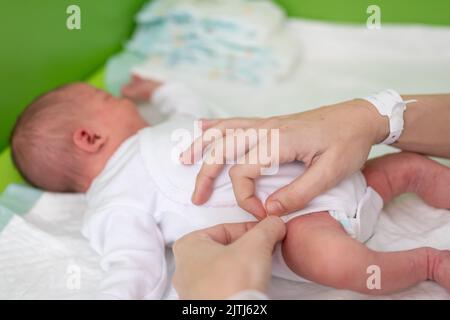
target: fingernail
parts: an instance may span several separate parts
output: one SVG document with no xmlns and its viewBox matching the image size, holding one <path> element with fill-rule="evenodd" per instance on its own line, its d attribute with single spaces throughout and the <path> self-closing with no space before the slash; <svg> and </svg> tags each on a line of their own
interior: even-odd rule
<svg viewBox="0 0 450 320">
<path fill-rule="evenodd" d="M 200 202 L 200 201 L 198 189 L 196 186 L 191 196 L 191 200 L 193 204 L 198 205 L 202 204 Z"/>
<path fill-rule="evenodd" d="M 285 211 L 283 207 L 279 201 L 275 200 L 271 201 L 270 200 L 267 204 L 267 211 L 268 215 L 278 215 L 284 212 Z"/>
<path fill-rule="evenodd" d="M 191 196 L 191 201 L 193 204 L 197 204 L 197 197 L 195 191 L 194 192 Z"/>
</svg>

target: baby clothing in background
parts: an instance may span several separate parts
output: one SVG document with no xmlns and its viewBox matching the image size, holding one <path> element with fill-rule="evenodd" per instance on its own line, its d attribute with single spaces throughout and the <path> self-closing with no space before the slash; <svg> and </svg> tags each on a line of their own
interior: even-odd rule
<svg viewBox="0 0 450 320">
<path fill-rule="evenodd" d="M 298 59 L 299 51 L 295 41 L 285 26 L 287 20 L 283 10 L 271 1 L 265 0 L 157 0 L 149 3 L 137 15 L 137 27 L 133 37 L 126 46 L 125 52 L 109 60 L 107 71 L 107 82 L 113 91 L 119 90 L 118 75 L 129 74 L 130 68 L 142 76 L 163 80 L 180 80 L 179 75 L 202 78 L 219 81 L 234 82 L 256 86 L 275 83 L 288 77 Z"/>
</svg>

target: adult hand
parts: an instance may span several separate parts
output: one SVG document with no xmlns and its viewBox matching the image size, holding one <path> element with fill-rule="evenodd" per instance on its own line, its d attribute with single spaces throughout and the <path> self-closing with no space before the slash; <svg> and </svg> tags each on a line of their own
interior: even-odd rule
<svg viewBox="0 0 450 320">
<path fill-rule="evenodd" d="M 302 208 L 312 199 L 335 185 L 341 180 L 360 169 L 367 159 L 372 145 L 385 139 L 389 131 L 389 123 L 386 117 L 381 116 L 369 102 L 358 99 L 305 112 L 284 116 L 273 117 L 266 119 L 237 118 L 225 120 L 205 121 L 204 126 L 205 132 L 181 156 L 182 161 L 188 164 L 199 158 L 207 146 L 211 144 L 211 150 L 226 147 L 228 129 L 279 129 L 279 142 L 270 141 L 270 133 L 267 139 L 259 140 L 250 150 L 253 151 L 262 148 L 261 144 L 279 143 L 279 158 L 274 160 L 281 164 L 296 161 L 303 161 L 307 168 L 305 173 L 288 185 L 278 190 L 266 199 L 265 207 L 255 195 L 255 180 L 261 175 L 261 170 L 267 163 L 250 164 L 249 162 L 234 165 L 230 170 L 234 193 L 240 207 L 261 219 L 267 215 L 282 215 Z M 220 173 L 224 164 L 210 162 L 204 162 L 197 177 L 195 189 L 192 198 L 193 203 L 199 205 L 205 203 L 212 193 L 214 180 Z M 202 138 L 212 130 L 219 130 L 225 136 L 212 143 Z M 249 158 L 249 147 L 247 147 L 244 151 Z M 264 146 L 270 151 L 270 146 Z"/>
<path fill-rule="evenodd" d="M 266 292 L 271 274 L 272 253 L 276 244 L 284 238 L 286 230 L 284 222 L 279 217 L 269 217 L 257 224 L 255 222 L 218 225 L 214 227 L 194 232 L 187 235 L 175 242 L 173 249 L 176 263 L 173 284 L 181 299 L 224 299 L 244 290 L 257 290 L 261 292 Z"/>
</svg>

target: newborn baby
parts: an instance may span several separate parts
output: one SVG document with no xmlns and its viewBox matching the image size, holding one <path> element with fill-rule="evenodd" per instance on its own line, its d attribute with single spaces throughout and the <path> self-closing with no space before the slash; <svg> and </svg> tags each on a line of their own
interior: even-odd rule
<svg viewBox="0 0 450 320">
<path fill-rule="evenodd" d="M 178 84 L 163 84 L 134 77 L 132 82 L 124 88 L 123 93 L 137 101 L 144 100 L 151 103 L 152 112 L 159 111 L 164 121 L 158 124 L 145 122 L 132 100 L 114 97 L 103 91 L 82 83 L 70 84 L 45 94 L 31 103 L 18 120 L 12 136 L 12 149 L 15 163 L 28 182 L 42 189 L 60 192 L 86 192 L 88 208 L 84 220 L 83 233 L 101 256 L 101 265 L 106 273 L 99 289 L 99 297 L 109 299 L 157 299 L 163 296 L 167 281 L 165 258 L 165 247 L 189 232 L 221 223 L 231 222 L 254 221 L 254 217 L 237 206 L 228 173 L 229 166 L 215 183 L 213 195 L 204 206 L 194 206 L 190 199 L 200 165 L 184 166 L 175 160 L 181 150 L 175 148 L 180 133 L 192 132 L 194 120 L 198 117 L 214 116 L 205 104 L 200 102 L 190 91 Z M 450 169 L 417 154 L 400 153 L 369 161 L 362 172 L 354 174 L 327 192 L 317 197 L 304 209 L 283 217 L 287 223 L 287 236 L 274 253 L 273 275 L 297 281 L 309 280 L 325 285 L 371 294 L 384 294 L 401 290 L 426 280 L 433 280 L 450 290 L 450 252 L 426 247 L 396 252 L 375 252 L 362 244 L 371 237 L 382 205 L 401 193 L 413 191 L 434 207 L 450 208 Z M 261 177 L 257 182 L 257 194 L 263 202 L 267 196 L 302 174 L 305 169 L 301 162 L 280 166 L 278 174 Z M 377 266 L 381 272 L 381 287 L 369 288 L 367 282 L 370 266 Z"/>
</svg>

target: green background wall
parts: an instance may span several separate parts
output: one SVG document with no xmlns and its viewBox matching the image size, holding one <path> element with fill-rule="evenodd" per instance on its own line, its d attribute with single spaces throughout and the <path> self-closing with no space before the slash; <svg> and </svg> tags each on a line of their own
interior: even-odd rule
<svg viewBox="0 0 450 320">
<path fill-rule="evenodd" d="M 63 83 L 83 79 L 104 63 L 111 54 L 119 50 L 132 31 L 134 14 L 147 0 L 2 0 L 0 6 L 0 151 L 7 145 L 9 133 L 16 117 L 27 103 L 39 94 Z M 372 1 L 356 0 L 279 0 L 280 4 L 287 9 L 290 15 L 339 22 L 365 23 L 367 17 L 366 9 L 369 4 L 378 4 L 382 10 L 382 22 L 411 22 L 450 25 L 450 0 L 376 0 Z M 66 8 L 72 3 L 81 7 L 82 30 L 67 30 L 66 25 Z"/>
<path fill-rule="evenodd" d="M 3 0 L 0 3 L 0 107 L 0 151 L 4 148 L 8 141 L 9 133 L 16 117 L 23 107 L 36 96 L 58 85 L 75 80 L 85 79 L 92 72 L 105 62 L 110 55 L 118 50 L 131 33 L 133 26 L 133 16 L 145 1 L 140 0 Z M 67 30 L 66 25 L 66 8 L 72 4 L 80 5 L 81 11 L 81 30 Z"/>
<path fill-rule="evenodd" d="M 380 6 L 382 13 L 382 22 L 409 23 L 420 23 L 440 25 L 450 25 L 450 0 L 278 0 L 277 2 L 284 6 L 291 15 L 309 18 L 339 22 L 366 23 L 367 15 L 366 10 L 369 5 L 376 5 Z"/>
</svg>

